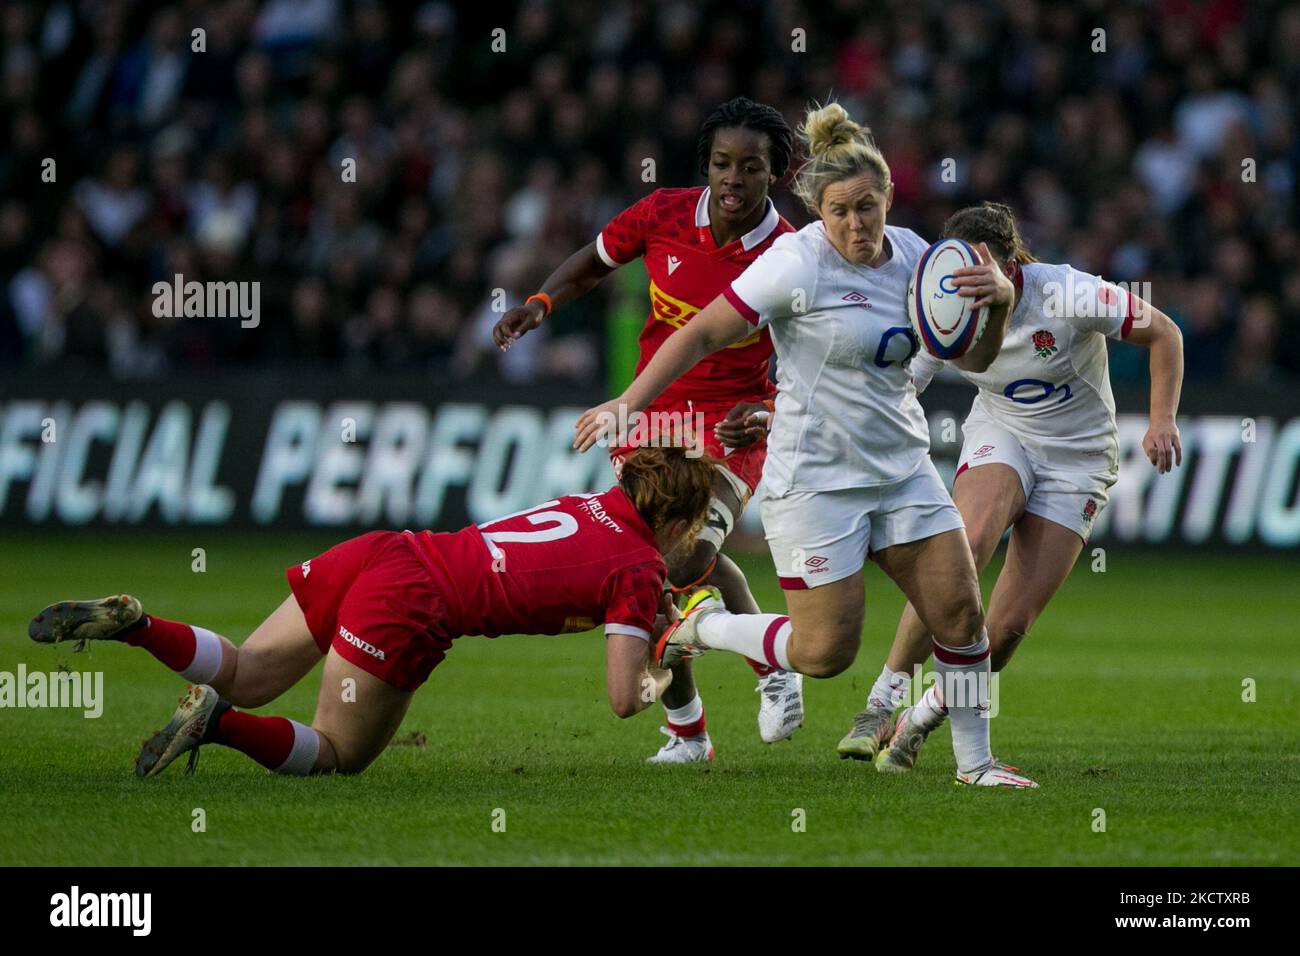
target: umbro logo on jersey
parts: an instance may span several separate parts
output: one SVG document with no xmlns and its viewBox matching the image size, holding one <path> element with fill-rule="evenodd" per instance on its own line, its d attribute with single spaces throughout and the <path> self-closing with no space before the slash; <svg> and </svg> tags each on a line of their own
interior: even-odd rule
<svg viewBox="0 0 1300 956">
<path fill-rule="evenodd" d="M 869 302 L 868 297 L 856 291 L 852 291 L 842 297 L 842 301 L 857 304 Z"/>
<path fill-rule="evenodd" d="M 681 264 L 681 260 L 674 256 L 670 255 L 667 258 L 668 270 L 668 274 L 672 275 Z"/>
</svg>

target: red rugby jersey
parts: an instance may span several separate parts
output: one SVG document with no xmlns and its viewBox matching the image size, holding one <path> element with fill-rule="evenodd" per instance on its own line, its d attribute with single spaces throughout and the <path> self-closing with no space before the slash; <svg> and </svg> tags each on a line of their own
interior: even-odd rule
<svg viewBox="0 0 1300 956">
<path fill-rule="evenodd" d="M 723 247 L 716 246 L 709 227 L 708 191 L 707 187 L 658 189 L 618 214 L 599 234 L 595 244 L 600 257 L 611 269 L 643 256 L 649 276 L 650 313 L 639 339 L 640 356 L 636 371 L 640 372 L 671 333 L 681 327 L 725 290 L 779 235 L 794 230 L 768 199 L 766 215 L 755 229 Z M 761 399 L 770 394 L 768 363 L 773 351 L 768 332 L 764 329 L 704 359 L 665 390 L 652 408 L 684 407 L 687 402 L 736 402 Z"/>
<path fill-rule="evenodd" d="M 649 639 L 664 587 L 666 567 L 650 529 L 622 489 L 618 485 L 602 493 L 561 497 L 513 515 L 451 533 L 420 532 L 409 535 L 443 593 L 454 619 L 448 630 L 461 635 L 542 634 L 583 631 L 603 623 L 606 633 L 623 633 Z"/>
</svg>

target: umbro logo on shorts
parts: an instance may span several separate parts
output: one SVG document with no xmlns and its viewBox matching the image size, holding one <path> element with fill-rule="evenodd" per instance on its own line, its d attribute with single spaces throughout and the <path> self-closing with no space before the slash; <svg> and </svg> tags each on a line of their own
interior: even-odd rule
<svg viewBox="0 0 1300 956">
<path fill-rule="evenodd" d="M 805 567 L 811 569 L 809 573 L 820 573 L 826 570 L 825 566 L 829 560 L 826 556 L 815 555 L 805 560 Z"/>
<path fill-rule="evenodd" d="M 361 639 L 344 627 L 340 625 L 339 632 L 345 641 L 381 661 L 386 660 L 384 652 L 368 642 Z"/>
<path fill-rule="evenodd" d="M 986 444 L 981 446 L 973 453 L 972 458 L 980 458 L 985 457 L 991 453 L 994 449 L 994 446 Z"/>
</svg>

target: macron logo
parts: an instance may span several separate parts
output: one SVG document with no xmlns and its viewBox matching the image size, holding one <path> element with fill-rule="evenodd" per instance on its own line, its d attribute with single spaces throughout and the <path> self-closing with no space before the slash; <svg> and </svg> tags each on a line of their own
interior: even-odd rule
<svg viewBox="0 0 1300 956">
<path fill-rule="evenodd" d="M 384 652 L 380 650 L 373 645 L 361 639 L 344 627 L 340 625 L 339 632 L 345 641 L 381 661 L 386 660 Z"/>
<path fill-rule="evenodd" d="M 121 893 L 81 893 L 77 885 L 73 885 L 68 893 L 56 893 L 51 898 L 50 925 L 54 927 L 130 927 L 134 936 L 149 936 L 151 929 L 151 894 L 147 892 Z"/>
<path fill-rule="evenodd" d="M 672 275 L 681 264 L 681 262 L 676 256 L 669 255 L 667 258 L 668 270 L 668 274 Z"/>
<path fill-rule="evenodd" d="M 303 576 L 305 579 L 309 574 L 311 569 L 310 566 L 311 562 L 309 560 L 302 563 L 301 567 Z"/>
</svg>

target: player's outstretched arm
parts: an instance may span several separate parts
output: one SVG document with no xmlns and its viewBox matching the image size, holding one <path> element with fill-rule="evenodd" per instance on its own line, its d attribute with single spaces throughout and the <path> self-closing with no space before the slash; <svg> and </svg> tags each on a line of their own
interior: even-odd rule
<svg viewBox="0 0 1300 956">
<path fill-rule="evenodd" d="M 671 334 L 642 371 L 620 396 L 586 411 L 578 420 L 573 448 L 586 451 L 607 435 L 617 423 L 627 421 L 627 416 L 644 410 L 674 381 L 705 357 L 743 338 L 752 332 L 752 326 L 725 298 L 719 296 L 684 326 Z M 627 409 L 621 416 L 620 408 Z"/>
<path fill-rule="evenodd" d="M 1183 375 L 1183 348 L 1182 335 L 1176 324 L 1163 312 L 1136 296 L 1129 295 L 1129 308 L 1133 323 L 1124 341 L 1149 348 L 1149 368 L 1151 381 L 1149 427 L 1143 439 L 1143 448 L 1158 473 L 1168 472 L 1176 465 L 1181 466 L 1182 454 L 1180 437 L 1176 422 Z"/>
<path fill-rule="evenodd" d="M 538 327 L 554 308 L 574 300 L 587 293 L 612 271 L 601 259 L 596 249 L 596 244 L 592 242 L 575 252 L 549 276 L 537 294 L 522 305 L 507 312 L 493 328 L 493 339 L 498 348 L 505 352 L 518 338 Z"/>
</svg>

